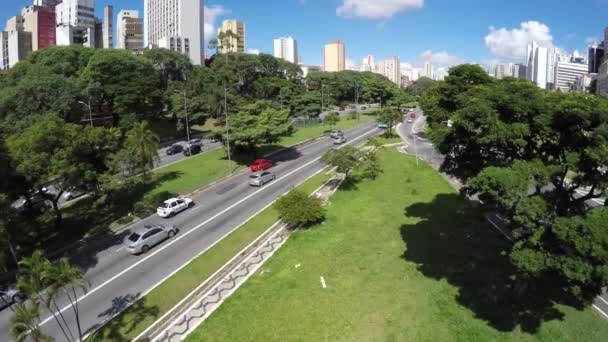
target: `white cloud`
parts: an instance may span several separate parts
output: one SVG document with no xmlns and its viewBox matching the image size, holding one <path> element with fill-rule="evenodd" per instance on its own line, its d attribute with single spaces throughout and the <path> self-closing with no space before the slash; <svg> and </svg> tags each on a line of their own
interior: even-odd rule
<svg viewBox="0 0 608 342">
<path fill-rule="evenodd" d="M 419 61 L 418 65 L 422 66 L 426 62 L 430 62 L 436 68 L 448 68 L 465 63 L 465 61 L 459 57 L 450 54 L 446 51 L 437 52 L 433 52 L 430 50 L 425 50 L 419 57 Z"/>
<path fill-rule="evenodd" d="M 400 12 L 421 8 L 424 6 L 424 0 L 342 0 L 342 5 L 336 9 L 337 15 L 343 17 L 358 17 L 375 19 L 380 18 L 389 18 Z"/>
<path fill-rule="evenodd" d="M 262 52 L 258 49 L 250 48 L 248 48 L 246 52 L 249 54 L 259 55 Z"/>
<path fill-rule="evenodd" d="M 596 37 L 589 37 L 585 38 L 585 44 L 590 45 L 597 43 L 601 40 L 600 39 Z"/>
<path fill-rule="evenodd" d="M 491 25 L 490 32 L 485 38 L 486 47 L 493 53 L 500 56 L 516 59 L 521 59 L 526 57 L 527 53 L 527 45 L 535 40 L 540 46 L 547 47 L 553 47 L 553 37 L 548 26 L 542 23 L 535 21 L 529 21 L 521 23 L 519 28 L 510 29 L 504 28 L 497 29 Z"/>
<path fill-rule="evenodd" d="M 215 23 L 218 18 L 225 15 L 230 14 L 231 11 L 227 9 L 220 5 L 216 5 L 211 7 L 204 7 L 204 27 L 205 41 L 208 41 L 213 38 L 217 36 L 217 30 L 215 27 Z"/>
</svg>

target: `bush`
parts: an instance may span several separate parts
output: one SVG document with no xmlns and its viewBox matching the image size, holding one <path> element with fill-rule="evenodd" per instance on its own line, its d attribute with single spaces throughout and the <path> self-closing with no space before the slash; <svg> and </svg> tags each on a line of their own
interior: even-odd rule
<svg viewBox="0 0 608 342">
<path fill-rule="evenodd" d="M 291 190 L 288 194 L 280 198 L 274 205 L 275 209 L 277 210 L 282 221 L 292 226 L 307 226 L 321 221 L 325 216 L 325 209 L 322 204 L 321 200 L 316 197 L 312 197 L 301 191 L 297 190 Z"/>
</svg>

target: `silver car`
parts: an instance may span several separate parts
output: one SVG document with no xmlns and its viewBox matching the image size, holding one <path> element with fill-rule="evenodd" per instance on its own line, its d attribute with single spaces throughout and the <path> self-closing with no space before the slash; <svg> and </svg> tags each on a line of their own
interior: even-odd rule
<svg viewBox="0 0 608 342">
<path fill-rule="evenodd" d="M 344 136 L 340 136 L 342 137 L 335 138 L 333 142 L 335 146 L 336 145 L 339 145 L 343 144 L 347 142 L 346 138 Z"/>
<path fill-rule="evenodd" d="M 14 304 L 20 300 L 21 299 L 20 294 L 18 290 L 12 287 L 8 287 L 10 288 L 0 288 L 0 308 L 2 308 L 10 306 Z"/>
<path fill-rule="evenodd" d="M 146 253 L 151 248 L 165 240 L 172 237 L 177 233 L 177 229 L 171 225 L 147 225 L 135 231 L 125 239 L 124 243 L 125 247 L 129 253 L 134 254 Z"/>
<path fill-rule="evenodd" d="M 275 176 L 272 172 L 266 171 L 260 171 L 262 172 L 257 172 L 250 175 L 250 179 L 249 184 L 252 186 L 256 186 L 260 187 L 269 182 L 276 179 L 276 174 Z"/>
</svg>

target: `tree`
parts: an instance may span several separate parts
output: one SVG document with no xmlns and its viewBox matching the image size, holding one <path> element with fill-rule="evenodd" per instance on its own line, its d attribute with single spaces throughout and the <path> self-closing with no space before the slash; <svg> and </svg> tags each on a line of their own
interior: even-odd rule
<svg viewBox="0 0 608 342">
<path fill-rule="evenodd" d="M 415 96 L 419 97 L 425 95 L 428 90 L 434 85 L 436 81 L 426 77 L 422 77 L 417 80 L 413 82 L 410 86 L 407 87 L 406 91 L 412 95 Z"/>
<path fill-rule="evenodd" d="M 292 226 L 303 226 L 305 227 L 318 222 L 324 218 L 325 214 L 325 210 L 320 199 L 313 196 L 309 196 L 303 192 L 295 189 L 293 189 L 286 195 L 278 199 L 274 206 L 283 222 Z"/>
<path fill-rule="evenodd" d="M 362 173 L 363 177 L 368 178 L 374 180 L 382 173 L 380 162 L 376 152 L 372 151 L 367 153 L 364 160 L 362 164 Z"/>
<path fill-rule="evenodd" d="M 55 266 L 54 264 L 52 271 L 49 275 L 51 278 L 51 288 L 49 293 L 58 293 L 63 292 L 68 299 L 73 310 L 76 321 L 79 341 L 83 341 L 83 334 L 80 321 L 80 315 L 78 301 L 77 289 L 81 289 L 84 293 L 90 284 L 85 280 L 81 270 L 76 267 L 71 265 L 66 258 L 62 258 Z"/>
<path fill-rule="evenodd" d="M 27 304 L 23 302 L 15 304 L 13 310 L 14 314 L 10 321 L 9 326 L 10 334 L 16 342 L 24 342 L 28 341 L 41 342 L 50 342 L 54 340 L 51 337 L 43 333 L 40 326 L 40 317 L 41 313 L 39 305 L 35 304 Z"/>
<path fill-rule="evenodd" d="M 361 161 L 361 154 L 359 150 L 349 145 L 348 145 L 338 149 L 333 149 L 326 153 L 322 156 L 321 161 L 327 164 L 337 168 L 337 172 L 346 174 L 347 175 L 359 165 Z"/>
<path fill-rule="evenodd" d="M 392 130 L 394 125 L 402 119 L 402 114 L 398 108 L 388 107 L 381 110 L 378 114 L 378 120 L 384 123 L 388 126 L 386 133 L 388 137 L 392 136 Z"/>
<path fill-rule="evenodd" d="M 169 82 L 179 82 L 187 80 L 193 69 L 193 66 L 188 56 L 184 54 L 166 49 L 145 49 L 144 51 L 143 58 L 149 61 L 154 67 L 158 71 L 161 82 L 161 87 L 166 90 Z"/>
<path fill-rule="evenodd" d="M 269 102 L 261 101 L 256 102 L 242 107 L 236 114 L 231 116 L 229 138 L 234 145 L 242 147 L 253 152 L 255 156 L 258 147 L 265 144 L 270 144 L 276 142 L 282 136 L 288 133 L 290 128 L 288 117 L 289 111 L 274 108 Z"/>
<path fill-rule="evenodd" d="M 154 167 L 154 162 L 158 159 L 159 141 L 159 137 L 149 129 L 147 122 L 143 121 L 135 124 L 131 130 L 127 133 L 127 137 L 125 143 L 125 149 L 130 154 L 133 159 L 134 163 L 138 167 L 139 171 L 145 173 Z"/>
<path fill-rule="evenodd" d="M 324 124 L 327 125 L 332 129 L 338 124 L 340 120 L 339 116 L 333 113 L 329 113 L 324 119 Z"/>
</svg>

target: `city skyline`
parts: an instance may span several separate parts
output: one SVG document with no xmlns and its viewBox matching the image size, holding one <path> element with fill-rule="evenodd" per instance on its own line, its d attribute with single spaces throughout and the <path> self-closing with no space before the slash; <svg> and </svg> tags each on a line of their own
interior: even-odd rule
<svg viewBox="0 0 608 342">
<path fill-rule="evenodd" d="M 380 1 L 373 9 L 366 7 L 370 3 L 364 0 L 331 2 L 295 0 L 286 1 L 270 0 L 267 5 L 278 11 L 297 15 L 276 16 L 253 3 L 237 0 L 205 1 L 205 33 L 207 41 L 215 34 L 222 20 L 235 19 L 245 22 L 249 30 L 247 46 L 251 52 L 273 53 L 273 39 L 283 36 L 292 36 L 298 40 L 302 64 L 323 65 L 322 47 L 327 42 L 338 38 L 349 47 L 346 58 L 350 68 L 356 68 L 365 56 L 372 53 L 379 61 L 396 55 L 404 65 L 412 64 L 419 67 L 429 60 L 438 69 L 465 62 L 487 64 L 500 60 L 508 62 L 523 62 L 528 38 L 535 38 L 541 44 L 561 47 L 566 51 L 583 50 L 595 40 L 602 41 L 601 32 L 606 23 L 601 14 L 602 4 L 592 0 L 585 0 L 577 7 L 569 7 L 544 0 L 536 1 L 534 6 L 527 6 L 523 12 L 517 1 L 506 4 L 495 1 L 486 2 L 474 0 L 469 3 L 476 8 L 476 18 L 469 18 L 466 11 L 468 6 L 443 2 L 413 1 L 406 0 L 392 1 Z M 115 14 L 124 9 L 138 10 L 143 14 L 143 0 L 96 1 L 96 15 L 102 19 L 104 5 L 113 5 Z M 5 4 L 0 12 L 0 18 L 4 22 L 31 2 L 23 0 L 12 4 Z M 328 26 L 317 33 L 312 24 Z"/>
</svg>

